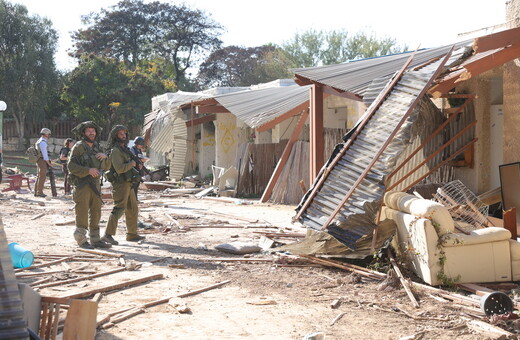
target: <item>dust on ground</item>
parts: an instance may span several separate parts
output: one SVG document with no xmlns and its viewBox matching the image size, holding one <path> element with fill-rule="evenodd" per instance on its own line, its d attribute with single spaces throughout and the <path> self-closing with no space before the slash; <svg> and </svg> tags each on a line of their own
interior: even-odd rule
<svg viewBox="0 0 520 340">
<path fill-rule="evenodd" d="M 306 232 L 300 225 L 291 223 L 295 207 L 260 203 L 244 204 L 219 199 L 198 199 L 192 196 L 171 197 L 161 192 L 142 190 L 139 195 L 140 220 L 152 225 L 153 229 L 139 229 L 147 237 L 144 243 L 125 242 L 125 224 L 121 220 L 115 238 L 121 243 L 108 251 L 123 255 L 128 269 L 138 268 L 79 282 L 39 289 L 42 295 L 61 296 L 161 273 L 164 278 L 104 293 L 98 307 L 98 320 L 109 313 L 171 296 L 170 302 L 147 308 L 140 314 L 107 328 L 98 330 L 96 339 L 297 339 L 301 339 L 310 333 L 321 333 L 328 339 L 484 339 L 488 337 L 467 327 L 472 315 L 471 308 L 441 301 L 426 291 L 414 291 L 420 302 L 420 308 L 414 308 L 401 285 L 393 290 L 380 290 L 381 282 L 352 274 L 343 270 L 299 263 L 279 264 L 273 261 L 229 262 L 208 260 L 212 258 L 244 258 L 218 251 L 214 247 L 220 244 L 238 241 L 257 243 L 265 231 L 300 233 Z M 79 252 L 72 235 L 74 224 L 61 225 L 74 219 L 73 203 L 71 197 L 37 198 L 24 189 L 21 193 L 5 192 L 0 199 L 0 210 L 8 242 L 17 242 L 36 254 L 36 264 L 50 261 L 46 256 L 88 255 Z M 119 258 L 100 257 L 98 262 L 69 261 L 49 267 L 34 269 L 27 272 L 64 271 L 53 275 L 52 282 L 120 268 Z M 222 287 L 182 298 L 178 295 L 228 280 Z M 102 211 L 101 229 L 103 233 L 112 205 L 111 199 L 106 199 Z M 252 255 L 251 260 L 279 258 L 277 254 L 260 253 Z M 23 282 L 32 283 L 46 276 L 19 279 Z M 279 241 L 292 242 L 297 240 L 284 238 Z"/>
</svg>

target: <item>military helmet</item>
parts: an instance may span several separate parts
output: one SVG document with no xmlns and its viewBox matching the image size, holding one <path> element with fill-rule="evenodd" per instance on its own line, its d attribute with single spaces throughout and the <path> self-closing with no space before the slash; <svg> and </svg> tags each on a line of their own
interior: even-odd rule
<svg viewBox="0 0 520 340">
<path fill-rule="evenodd" d="M 140 145 L 144 146 L 145 145 L 144 138 L 141 136 L 137 136 L 134 140 L 134 145 Z"/>
<path fill-rule="evenodd" d="M 122 130 L 125 130 L 126 132 L 126 136 L 127 138 L 126 143 L 128 143 L 128 129 L 123 125 L 115 125 L 110 132 L 108 138 L 109 147 L 112 148 L 117 142 L 117 133 Z"/>
<path fill-rule="evenodd" d="M 40 135 L 44 135 L 51 134 L 51 130 L 47 128 L 42 128 L 40 132 Z"/>
<path fill-rule="evenodd" d="M 79 124 L 75 127 L 72 129 L 72 133 L 75 134 L 75 135 L 78 140 L 81 139 L 86 128 L 94 128 L 96 131 L 96 136 L 100 135 L 102 131 L 102 128 L 94 122 L 92 121 L 86 121 Z"/>
</svg>

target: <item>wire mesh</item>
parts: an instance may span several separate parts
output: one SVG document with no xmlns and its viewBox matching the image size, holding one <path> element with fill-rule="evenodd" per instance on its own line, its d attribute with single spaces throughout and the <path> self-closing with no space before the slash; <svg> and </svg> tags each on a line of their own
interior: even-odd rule
<svg viewBox="0 0 520 340">
<path fill-rule="evenodd" d="M 467 223 L 477 228 L 487 225 L 488 215 L 488 206 L 482 203 L 476 195 L 470 190 L 459 180 L 455 180 L 438 189 L 433 199 L 447 207 L 454 220 Z"/>
</svg>

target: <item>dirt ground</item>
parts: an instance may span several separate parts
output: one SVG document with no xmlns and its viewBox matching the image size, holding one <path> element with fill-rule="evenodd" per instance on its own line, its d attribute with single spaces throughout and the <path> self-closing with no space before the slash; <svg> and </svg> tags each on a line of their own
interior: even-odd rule
<svg viewBox="0 0 520 340">
<path fill-rule="evenodd" d="M 140 220 L 155 226 L 144 231 L 147 240 L 138 244 L 125 241 L 125 224 L 120 221 L 116 238 L 121 244 L 107 251 L 122 255 L 129 270 L 89 280 L 40 289 L 40 294 L 58 297 L 156 274 L 162 274 L 163 278 L 104 293 L 98 307 L 98 321 L 108 313 L 172 296 L 170 302 L 147 308 L 140 314 L 105 329 L 98 329 L 96 339 L 299 339 L 316 332 L 328 339 L 480 339 L 492 338 L 467 326 L 481 314 L 479 309 L 446 302 L 427 291 L 415 290 L 421 307 L 414 308 L 402 287 L 392 290 L 381 290 L 381 282 L 352 274 L 344 270 L 311 265 L 282 265 L 270 260 L 280 258 L 278 254 L 256 253 L 249 258 L 265 262 L 229 262 L 214 260 L 218 258 L 244 258 L 215 250 L 216 245 L 236 241 L 258 243 L 262 232 L 306 232 L 300 225 L 291 223 L 295 206 L 270 205 L 247 201 L 234 202 L 220 199 L 198 199 L 193 196 L 167 197 L 162 191 L 149 191 L 142 188 L 139 195 Z M 72 236 L 74 224 L 61 224 L 75 218 L 71 197 L 37 198 L 25 189 L 20 193 L 4 192 L 0 199 L 0 210 L 8 242 L 17 242 L 36 254 L 35 265 L 50 261 L 45 255 L 74 256 L 89 255 L 79 252 Z M 50 283 L 119 268 L 119 258 L 99 256 L 97 262 L 70 261 L 52 266 L 22 271 L 31 273 L 63 270 L 53 275 Z M 228 280 L 221 287 L 183 298 L 176 296 Z M 103 232 L 112 204 L 111 199 L 106 199 L 102 211 L 101 227 Z M 27 283 L 33 283 L 47 276 L 19 279 Z M 188 313 L 179 313 L 179 307 L 187 307 Z M 330 306 L 338 299 L 340 304 L 334 308 Z M 228 225 L 241 226 L 237 228 L 223 227 Z M 297 240 L 284 238 L 285 243 Z M 74 271 L 82 266 L 80 273 Z M 204 229 L 201 225 L 213 226 Z"/>
</svg>

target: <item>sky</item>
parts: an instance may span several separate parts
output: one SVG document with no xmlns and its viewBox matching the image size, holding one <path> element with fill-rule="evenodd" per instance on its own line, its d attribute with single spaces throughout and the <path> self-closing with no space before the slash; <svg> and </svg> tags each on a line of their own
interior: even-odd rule
<svg viewBox="0 0 520 340">
<path fill-rule="evenodd" d="M 203 10 L 224 27 L 226 31 L 221 38 L 225 46 L 234 45 L 249 47 L 259 46 L 268 43 L 281 44 L 291 39 L 297 33 L 302 33 L 310 29 L 329 31 L 336 30 L 345 30 L 350 33 L 364 32 L 373 33 L 379 38 L 395 38 L 399 44 L 406 45 L 411 49 L 433 47 L 450 44 L 461 40 L 492 33 L 497 30 L 494 26 L 505 23 L 505 0 L 487 0 L 483 2 L 472 0 L 442 0 L 432 1 L 410 0 L 327 0 L 322 2 L 294 0 L 271 0 L 253 1 L 221 0 L 199 0 L 173 1 L 158 0 L 175 4 L 184 3 L 190 7 Z M 107 9 L 119 2 L 118 0 L 7 0 L 8 2 L 26 5 L 29 14 L 49 18 L 60 35 L 56 61 L 58 68 L 63 71 L 69 71 L 76 66 L 75 60 L 67 56 L 67 50 L 73 46 L 69 33 L 84 28 L 81 23 L 81 16 L 93 12 L 99 12 L 102 8 Z"/>
</svg>

